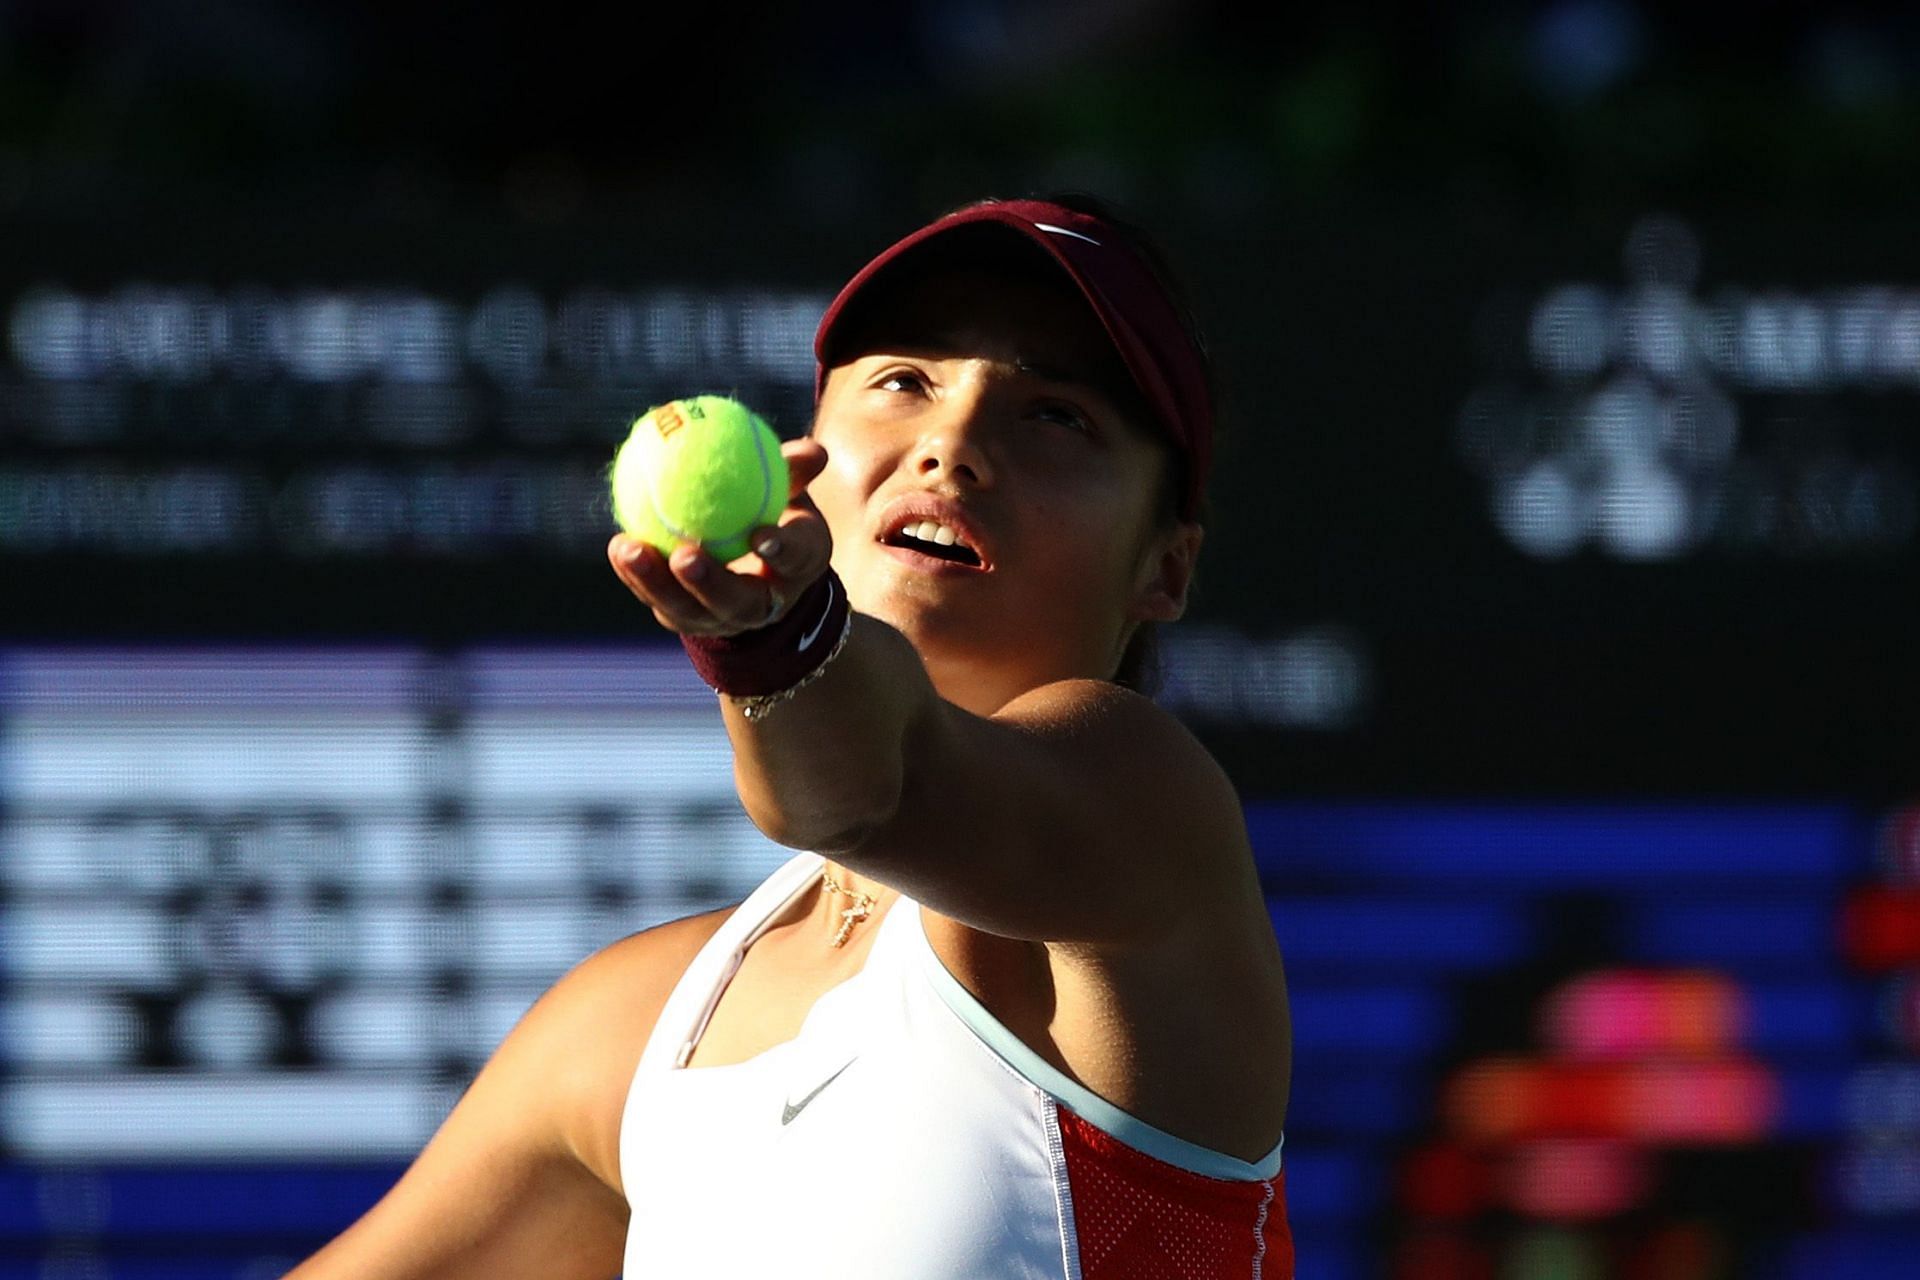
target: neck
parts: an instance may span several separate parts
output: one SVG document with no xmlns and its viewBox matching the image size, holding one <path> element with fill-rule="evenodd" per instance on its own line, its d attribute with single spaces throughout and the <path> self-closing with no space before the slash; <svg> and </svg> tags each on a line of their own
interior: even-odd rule
<svg viewBox="0 0 1920 1280">
<path fill-rule="evenodd" d="M 896 891 L 829 860 L 823 864 L 823 879 L 814 914 L 831 947 L 838 948 L 849 946 L 878 923 L 879 919 L 899 895 Z"/>
<path fill-rule="evenodd" d="M 839 885 L 846 890 L 863 893 L 873 898 L 877 904 L 889 902 L 898 895 L 896 891 L 885 885 L 828 858 L 823 864 L 823 870 Z"/>
<path fill-rule="evenodd" d="M 853 609 L 882 621 L 900 633 L 916 652 L 935 691 L 942 700 L 980 717 L 989 717 L 1015 699 L 1046 684 L 1074 678 L 1111 679 L 1135 625 L 1126 621 L 1102 643 L 1097 637 L 1084 637 L 1078 650 L 1052 648 L 1036 659 L 1037 647 L 1027 643 L 984 653 L 979 647 L 979 630 L 975 620 L 948 617 L 943 621 L 939 613 L 901 607 L 888 597 L 870 598 L 853 582 L 847 588 Z"/>
<path fill-rule="evenodd" d="M 1075 666 L 1063 664 L 1057 669 L 1011 671 L 1004 666 L 967 656 L 949 657 L 921 648 L 921 658 L 935 691 L 944 701 L 982 718 L 989 717 L 1020 697 L 1046 685 L 1068 679 L 1102 679 L 1096 663 L 1088 662 Z"/>
</svg>

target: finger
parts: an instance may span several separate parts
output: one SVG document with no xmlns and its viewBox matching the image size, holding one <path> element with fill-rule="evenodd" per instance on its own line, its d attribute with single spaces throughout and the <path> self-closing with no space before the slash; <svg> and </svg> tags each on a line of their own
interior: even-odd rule
<svg viewBox="0 0 1920 1280">
<path fill-rule="evenodd" d="M 828 459 L 826 448 L 810 437 L 783 442 L 781 449 L 789 470 L 789 501 L 797 497 L 825 469 Z"/>
<path fill-rule="evenodd" d="M 651 545 L 625 535 L 616 535 L 609 545 L 609 556 L 617 576 L 641 602 L 649 606 L 661 625 L 673 631 L 692 634 L 709 634 L 718 628 L 706 607 L 680 583 L 669 566 L 667 556 Z"/>
<path fill-rule="evenodd" d="M 796 506 L 783 512 L 777 525 L 755 531 L 753 543 L 759 561 L 790 595 L 796 594 L 822 573 L 832 557 L 832 538 L 826 522 L 817 512 Z"/>
<path fill-rule="evenodd" d="M 698 544 L 684 544 L 675 548 L 667 560 L 673 577 L 711 619 L 714 630 L 724 633 L 752 629 L 764 624 L 771 612 L 771 584 L 757 575 L 731 572 Z"/>
<path fill-rule="evenodd" d="M 616 533 L 611 537 L 607 546 L 608 559 L 617 577 L 637 595 L 643 595 L 641 580 L 641 567 L 649 554 L 657 554 L 649 545 L 625 533 Z"/>
</svg>

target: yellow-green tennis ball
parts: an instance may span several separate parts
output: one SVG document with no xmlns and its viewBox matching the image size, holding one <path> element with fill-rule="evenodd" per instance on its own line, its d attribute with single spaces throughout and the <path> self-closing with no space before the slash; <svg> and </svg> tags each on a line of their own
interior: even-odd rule
<svg viewBox="0 0 1920 1280">
<path fill-rule="evenodd" d="M 680 542 L 699 542 L 723 564 L 749 553 L 748 534 L 757 527 L 775 524 L 788 499 L 789 474 L 777 436 L 761 418 L 739 402 L 722 396 L 700 396 L 673 401 L 649 411 L 634 422 L 628 438 L 617 452 L 610 471 L 613 513 L 622 530 L 667 552 Z"/>
</svg>

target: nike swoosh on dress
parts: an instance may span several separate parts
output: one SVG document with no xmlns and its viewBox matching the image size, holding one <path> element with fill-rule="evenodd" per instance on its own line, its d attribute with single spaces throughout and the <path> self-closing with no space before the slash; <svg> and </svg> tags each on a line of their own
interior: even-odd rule
<svg viewBox="0 0 1920 1280">
<path fill-rule="evenodd" d="M 796 1103 L 789 1101 L 784 1103 L 781 1122 L 783 1126 L 791 1123 L 811 1102 L 815 1098 L 846 1070 L 857 1059 L 850 1060 Z"/>
</svg>

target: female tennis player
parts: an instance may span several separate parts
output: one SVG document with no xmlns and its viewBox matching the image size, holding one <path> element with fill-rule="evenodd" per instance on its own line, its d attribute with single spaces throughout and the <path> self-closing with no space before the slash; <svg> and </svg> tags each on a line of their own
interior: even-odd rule
<svg viewBox="0 0 1920 1280">
<path fill-rule="evenodd" d="M 666 555 L 622 535 L 608 546 L 613 569 L 718 691 L 742 803 L 763 832 L 799 852 L 738 907 L 650 929 L 597 953 L 556 984 L 507 1038 L 404 1179 L 295 1277 L 877 1277 L 893 1280 L 1291 1277 L 1281 1161 L 1291 1038 L 1282 969 L 1232 785 L 1191 734 L 1134 688 L 1153 627 L 1181 615 L 1203 538 L 1199 517 L 1214 424 L 1206 360 L 1145 241 L 1093 205 L 1009 200 L 959 209 L 891 246 L 848 283 L 820 324 L 818 406 L 811 436 L 787 444 L 794 499 L 748 557 L 724 566 L 693 546 Z"/>
</svg>

